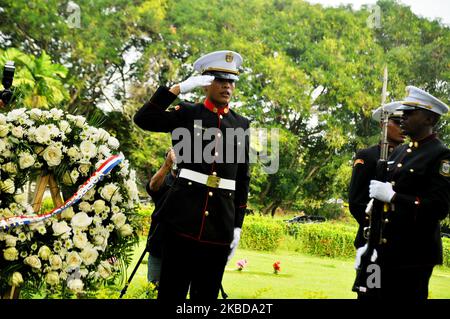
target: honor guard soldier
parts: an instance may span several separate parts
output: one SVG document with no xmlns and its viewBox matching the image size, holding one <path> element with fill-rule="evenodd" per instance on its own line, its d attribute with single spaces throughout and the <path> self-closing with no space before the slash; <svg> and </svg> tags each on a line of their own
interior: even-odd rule
<svg viewBox="0 0 450 319">
<path fill-rule="evenodd" d="M 428 295 L 428 285 L 434 266 L 443 262 L 442 243 L 440 232 L 440 223 L 448 214 L 450 207 L 450 151 L 437 137 L 433 130 L 441 115 L 448 112 L 448 106 L 438 99 L 424 91 L 413 86 L 407 86 L 407 96 L 398 109 L 403 112 L 401 127 L 404 134 L 410 137 L 411 142 L 396 148 L 389 158 L 387 172 L 387 182 L 383 183 L 376 180 L 370 181 L 369 196 L 389 204 L 389 208 L 384 217 L 383 237 L 379 252 L 381 271 L 381 298 L 391 298 L 426 299 Z"/>
<path fill-rule="evenodd" d="M 356 248 L 362 247 L 366 242 L 363 233 L 364 227 L 368 227 L 369 219 L 365 212 L 367 204 L 370 200 L 369 193 L 369 187 L 370 181 L 376 177 L 376 172 L 377 162 L 380 157 L 380 144 L 376 144 L 368 148 L 360 150 L 356 153 L 355 157 L 349 191 L 349 208 L 351 213 L 358 223 L 359 227 L 354 243 Z M 401 132 L 400 126 L 400 122 L 402 111 L 396 111 L 397 107 L 402 106 L 398 101 L 384 105 L 384 109 L 389 113 L 389 117 L 387 134 L 387 138 L 389 145 L 389 154 L 392 153 L 393 149 L 404 142 L 404 137 Z M 372 114 L 372 119 L 380 124 L 381 118 L 382 107 L 378 107 Z"/>
<path fill-rule="evenodd" d="M 217 299 L 225 266 L 230 252 L 234 252 L 240 237 L 240 232 L 244 218 L 249 187 L 249 140 L 248 136 L 249 120 L 229 108 L 229 104 L 238 78 L 238 69 L 242 63 L 242 58 L 238 53 L 230 51 L 217 51 L 201 57 L 194 63 L 194 67 L 201 75 L 193 76 L 182 82 L 169 88 L 161 86 L 144 106 L 134 116 L 135 123 L 142 129 L 157 132 L 172 132 L 172 143 L 175 150 L 179 172 L 163 203 L 157 213 L 158 217 L 164 225 L 161 277 L 158 298 L 164 300 L 185 300 L 190 285 L 190 299 L 211 300 Z M 202 103 L 176 106 L 174 111 L 165 111 L 180 93 L 185 93 L 202 86 L 206 97 Z"/>
</svg>

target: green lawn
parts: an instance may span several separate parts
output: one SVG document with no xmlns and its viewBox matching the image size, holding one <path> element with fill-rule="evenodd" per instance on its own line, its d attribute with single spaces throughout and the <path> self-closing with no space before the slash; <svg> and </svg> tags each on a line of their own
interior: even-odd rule
<svg viewBox="0 0 450 319">
<path fill-rule="evenodd" d="M 295 252 L 281 251 L 274 253 L 238 249 L 234 257 L 226 268 L 223 280 L 223 286 L 230 299 L 255 299 L 259 298 L 268 299 L 320 299 L 324 298 L 337 299 L 354 299 L 357 295 L 351 291 L 355 273 L 353 266 L 353 260 L 343 260 L 310 256 Z M 434 271 L 430 283 L 430 298 L 450 299 L 450 268 L 437 267 Z M 147 264 L 142 263 L 128 290 L 127 297 L 131 297 L 146 284 Z M 249 262 L 243 271 L 236 271 L 236 261 L 245 258 Z M 136 250 L 135 259 L 129 270 L 129 276 L 143 250 L 143 242 Z M 275 261 L 281 261 L 281 270 L 280 274 L 274 274 L 272 266 Z"/>
</svg>

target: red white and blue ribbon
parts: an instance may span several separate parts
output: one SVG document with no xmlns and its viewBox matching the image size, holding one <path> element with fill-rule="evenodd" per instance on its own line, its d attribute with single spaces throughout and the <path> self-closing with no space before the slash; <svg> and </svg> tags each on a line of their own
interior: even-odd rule
<svg viewBox="0 0 450 319">
<path fill-rule="evenodd" d="M 113 155 L 106 160 L 76 192 L 76 193 L 67 200 L 60 206 L 44 214 L 36 215 L 26 215 L 16 216 L 0 220 L 0 230 L 8 229 L 12 227 L 39 222 L 61 213 L 61 212 L 77 203 L 82 197 L 116 166 L 124 160 L 123 155 Z"/>
</svg>

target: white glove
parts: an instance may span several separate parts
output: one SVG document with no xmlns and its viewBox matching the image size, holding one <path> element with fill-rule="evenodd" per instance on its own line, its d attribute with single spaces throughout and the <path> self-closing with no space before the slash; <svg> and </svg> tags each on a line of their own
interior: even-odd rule
<svg viewBox="0 0 450 319">
<path fill-rule="evenodd" d="M 239 242 L 240 241 L 241 229 L 236 227 L 234 230 L 233 240 L 230 245 L 231 250 L 228 256 L 227 262 L 231 260 L 235 253 Z"/>
<path fill-rule="evenodd" d="M 194 76 L 190 77 L 184 81 L 179 84 L 180 90 L 181 93 L 185 93 L 189 92 L 198 87 L 201 87 L 210 85 L 214 79 L 214 76 L 208 75 L 202 75 L 200 76 Z"/>
<path fill-rule="evenodd" d="M 361 260 L 361 256 L 364 254 L 368 247 L 368 246 L 367 242 L 363 247 L 358 248 L 356 253 L 355 264 L 354 268 L 357 270 L 359 267 Z M 377 252 L 375 248 L 374 250 L 371 257 L 371 261 L 374 262 L 377 260 Z"/>
<path fill-rule="evenodd" d="M 394 190 L 393 192 L 392 184 L 387 182 L 384 183 L 376 180 L 372 180 L 370 181 L 369 192 L 369 197 L 374 198 L 383 202 L 390 203 L 392 199 L 395 194 Z"/>
</svg>

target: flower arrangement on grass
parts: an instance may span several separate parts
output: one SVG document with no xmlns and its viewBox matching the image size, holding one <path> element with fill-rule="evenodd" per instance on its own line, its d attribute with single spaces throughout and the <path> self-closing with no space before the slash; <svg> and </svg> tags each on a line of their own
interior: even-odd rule
<svg viewBox="0 0 450 319">
<path fill-rule="evenodd" d="M 245 267 L 247 264 L 248 263 L 246 259 L 240 259 L 242 260 L 238 260 L 236 264 L 238 268 L 237 269 L 238 271 L 242 271 Z"/>
<path fill-rule="evenodd" d="M 94 291 L 100 284 L 113 281 L 119 274 L 123 274 L 126 265 L 130 260 L 131 247 L 138 241 L 137 231 L 140 225 L 137 219 L 138 192 L 135 180 L 135 172 L 129 169 L 129 162 L 124 160 L 114 169 L 85 194 L 79 202 L 63 211 L 59 218 L 55 216 L 40 222 L 0 230 L 0 292 L 4 292 L 10 286 L 22 286 L 22 291 L 32 293 L 45 289 L 46 293 L 66 297 L 76 293 Z M 53 174 L 66 199 L 72 195 L 108 157 L 118 152 L 119 141 L 101 128 L 90 126 L 84 117 L 68 114 L 58 109 L 46 110 L 20 108 L 5 114 L 0 114 L 0 220 L 21 215 L 31 216 L 35 214 L 25 191 L 25 186 L 29 180 L 33 180 L 43 172 Z"/>
<path fill-rule="evenodd" d="M 276 261 L 273 265 L 274 274 L 278 274 L 281 270 L 280 261 Z"/>
</svg>

